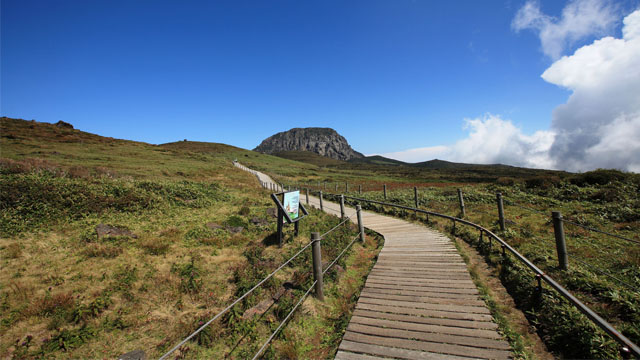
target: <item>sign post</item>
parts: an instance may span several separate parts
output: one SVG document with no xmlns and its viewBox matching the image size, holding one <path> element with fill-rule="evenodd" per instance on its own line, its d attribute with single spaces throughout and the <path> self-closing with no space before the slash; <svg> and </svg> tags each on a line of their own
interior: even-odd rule
<svg viewBox="0 0 640 360">
<path fill-rule="evenodd" d="M 282 247 L 283 235 L 283 227 L 285 223 L 294 224 L 294 233 L 297 237 L 299 230 L 299 226 L 298 221 L 308 215 L 308 213 L 306 209 L 300 201 L 300 190 L 284 192 L 271 194 L 272 199 L 276 205 L 277 209 L 277 237 L 279 246 Z"/>
</svg>

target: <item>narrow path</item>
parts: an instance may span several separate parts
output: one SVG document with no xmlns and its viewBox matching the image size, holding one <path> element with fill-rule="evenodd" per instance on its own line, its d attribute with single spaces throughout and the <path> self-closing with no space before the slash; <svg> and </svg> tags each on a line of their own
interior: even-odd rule
<svg viewBox="0 0 640 360">
<path fill-rule="evenodd" d="M 481 299 L 463 260 L 450 239 L 438 232 L 417 224 L 363 210 L 362 217 L 364 226 L 379 233 L 386 239 L 384 246 L 368 277 L 335 358 L 342 360 L 388 358 L 413 359 L 506 359 L 511 357 L 510 345 L 500 335 L 489 311 Z M 340 205 L 322 199 L 324 212 L 340 216 Z M 272 180 L 265 174 L 254 172 L 265 186 L 269 187 Z M 319 198 L 309 196 L 309 204 L 319 209 Z M 355 210 L 346 206 L 346 216 L 354 214 Z"/>
</svg>

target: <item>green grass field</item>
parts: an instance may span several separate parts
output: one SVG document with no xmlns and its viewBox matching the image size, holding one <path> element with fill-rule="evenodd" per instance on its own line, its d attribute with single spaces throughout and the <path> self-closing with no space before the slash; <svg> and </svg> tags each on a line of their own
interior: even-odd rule
<svg viewBox="0 0 640 360">
<path fill-rule="evenodd" d="M 343 162 L 296 151 L 271 156 L 222 144 L 183 141 L 160 145 L 108 138 L 47 124 L 2 117 L 0 124 L 0 259 L 3 270 L 0 276 L 0 356 L 7 358 L 113 357 L 135 349 L 144 349 L 149 357 L 157 357 L 270 272 L 309 240 L 309 232 L 330 228 L 338 219 L 313 210 L 301 229 L 301 235 L 280 249 L 272 245 L 275 220 L 266 213 L 272 203 L 255 178 L 231 165 L 234 159 L 283 183 L 341 193 L 348 182 L 352 196 L 362 186 L 364 198 L 383 200 L 382 185 L 387 184 L 389 202 L 413 206 L 413 186 L 419 187 L 421 208 L 458 216 L 457 188 L 464 191 L 467 218 L 493 230 L 636 342 L 640 342 L 640 252 L 637 245 L 565 224 L 569 253 L 570 271 L 558 271 L 550 213 L 553 209 L 578 223 L 640 241 L 640 175 L 604 170 L 581 174 L 500 166 L 455 164 L 438 161 L 409 165 L 378 157 Z M 346 270 L 329 278 L 327 285 L 328 300 L 322 303 L 310 298 L 265 354 L 269 358 L 325 358 L 333 354 L 357 296 L 381 243 L 371 235 L 365 247 L 357 244 L 340 265 Z M 310 283 L 308 259 L 301 259 L 179 351 L 181 356 L 244 358 L 251 355 L 275 327 Z M 458 228 L 457 234 L 481 249 L 487 261 L 499 269 L 502 281 L 552 351 L 563 357 L 618 357 L 616 345 L 549 289 L 544 290 L 542 301 L 531 301 L 535 282 L 531 273 L 514 262 L 501 260 L 498 249 L 477 244 L 477 234 Z M 286 282 L 294 288 L 262 316 L 244 315 L 247 310 L 278 292 Z M 324 248 L 323 258 L 330 259 L 356 232 L 347 227 Z M 495 193 L 504 193 L 507 231 L 498 231 Z M 125 233 L 98 237 L 96 227 L 101 224 L 115 226 Z M 373 205 L 372 210 L 410 218 L 412 214 Z M 450 223 L 433 221 L 428 225 L 450 232 Z"/>
<path fill-rule="evenodd" d="M 301 223 L 300 236 L 293 239 L 290 230 L 284 247 L 273 246 L 275 219 L 266 211 L 273 206 L 267 192 L 259 187 L 257 179 L 231 165 L 235 157 L 280 166 L 310 167 L 305 165 L 220 144 L 179 143 L 160 146 L 107 138 L 46 124 L 3 118 L 1 123 L 0 198 L 0 259 L 3 270 L 0 275 L 0 356 L 4 358 L 112 358 L 132 350 L 143 349 L 150 359 L 161 355 L 273 270 L 309 241 L 310 231 L 326 231 L 340 220 L 312 209 L 310 217 Z M 309 253 L 304 254 L 177 352 L 178 357 L 245 358 L 256 351 L 311 283 Z M 376 236 L 369 236 L 366 245 L 357 244 L 338 263 L 345 271 L 327 276 L 325 303 L 310 298 L 266 352 L 266 358 L 301 357 L 324 358 L 334 353 L 361 287 L 380 245 Z M 323 257 L 332 260 L 356 234 L 354 227 L 344 227 L 324 240 Z M 276 294 L 283 295 L 262 315 L 246 311 Z M 117 228 L 122 233 L 98 235 L 101 224 Z"/>
</svg>

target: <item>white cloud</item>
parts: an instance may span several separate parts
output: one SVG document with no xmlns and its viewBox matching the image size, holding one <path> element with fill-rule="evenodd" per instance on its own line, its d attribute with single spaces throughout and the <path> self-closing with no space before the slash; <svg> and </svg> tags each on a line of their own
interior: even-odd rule
<svg viewBox="0 0 640 360">
<path fill-rule="evenodd" d="M 588 170 L 599 167 L 614 168 L 637 171 L 640 154 L 639 136 L 640 132 L 640 10 L 636 10 L 624 19 L 623 38 L 605 37 L 579 49 L 573 55 L 563 57 L 550 66 L 541 76 L 545 81 L 564 87 L 572 91 L 567 103 L 559 106 L 553 111 L 552 130 L 558 134 L 550 151 L 551 157 L 559 168 L 576 171 Z"/>
<path fill-rule="evenodd" d="M 545 81 L 569 89 L 572 93 L 566 103 L 553 110 L 551 129 L 526 135 L 510 121 L 495 115 L 487 115 L 482 118 L 467 119 L 464 129 L 468 131 L 467 137 L 451 145 L 414 149 L 382 155 L 409 162 L 425 161 L 436 157 L 451 161 L 473 163 L 500 163 L 519 166 L 584 171 L 600 168 L 614 168 L 640 173 L 640 10 L 636 10 L 623 19 L 622 38 L 604 37 L 580 48 L 569 56 L 564 56 L 552 64 L 541 76 Z M 536 5 L 528 2 L 518 15 L 525 18 L 522 22 L 532 24 L 548 22 L 550 18 L 540 12 Z M 572 23 L 578 8 L 588 5 L 597 8 L 601 2 L 589 1 L 573 1 L 564 9 L 562 22 Z"/>
<path fill-rule="evenodd" d="M 439 146 L 420 148 L 391 153 L 381 154 L 383 156 L 408 162 L 418 162 L 436 158 L 450 161 L 470 163 L 490 164 L 499 163 L 528 167 L 549 168 L 553 165 L 548 157 L 548 151 L 554 139 L 554 133 L 547 131 L 539 131 L 531 135 L 526 135 L 509 120 L 503 120 L 500 116 L 488 114 L 482 118 L 466 119 L 464 129 L 468 131 L 468 136 L 452 145 L 448 146 Z"/>
<path fill-rule="evenodd" d="M 608 0 L 573 0 L 564 8 L 560 19 L 542 13 L 539 2 L 530 0 L 518 11 L 512 22 L 512 28 L 517 31 L 528 29 L 537 31 L 540 39 L 543 52 L 553 59 L 559 58 L 564 51 L 565 47 L 593 35 L 603 35 L 611 31 L 618 17 L 616 16 L 617 10 Z"/>
</svg>

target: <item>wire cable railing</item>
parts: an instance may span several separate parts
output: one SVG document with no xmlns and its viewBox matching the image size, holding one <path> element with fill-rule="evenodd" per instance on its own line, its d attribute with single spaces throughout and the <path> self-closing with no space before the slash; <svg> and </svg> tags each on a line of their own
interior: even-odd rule
<svg viewBox="0 0 640 360">
<path fill-rule="evenodd" d="M 393 207 L 417 213 L 420 213 L 446 219 L 453 221 L 454 229 L 456 222 L 473 227 L 487 234 L 490 239 L 494 239 L 502 245 L 503 251 L 507 251 L 511 254 L 519 261 L 535 273 L 537 278 L 544 281 L 573 305 L 612 338 L 622 345 L 623 350 L 629 352 L 634 355 L 640 357 L 640 348 L 619 332 L 605 320 L 570 293 L 566 289 L 538 267 L 490 230 L 482 226 L 458 217 L 452 216 L 394 203 L 372 200 L 354 196 L 342 195 L 346 199 L 389 207 Z M 566 222 L 579 227 L 640 245 L 640 241 L 582 225 L 571 220 L 566 220 L 559 216 L 560 221 Z M 507 201 L 507 205 L 515 206 L 545 216 L 549 216 L 544 212 L 518 203 L 513 201 Z M 335 194 L 325 193 L 329 197 L 336 197 L 341 195 Z M 395 199 L 395 201 L 403 202 L 407 201 L 407 199 Z M 387 200 L 386 187 L 385 188 L 385 200 Z M 499 208 L 503 201 L 499 201 Z M 504 218 L 499 219 L 503 222 Z M 502 197 L 498 195 L 500 200 Z M 320 193 L 323 191 L 316 191 Z"/>
<path fill-rule="evenodd" d="M 347 222 L 351 220 L 351 218 L 357 214 L 357 212 L 354 212 L 351 216 L 347 217 L 346 217 L 338 224 L 326 232 L 320 235 L 321 239 L 322 238 L 338 228 Z"/>
<path fill-rule="evenodd" d="M 573 260 L 585 266 L 593 271 L 597 272 L 611 279 L 628 288 L 633 291 L 640 293 L 640 288 L 637 287 L 622 280 L 618 278 L 612 274 L 596 266 L 587 263 L 577 258 L 573 258 Z"/>
<path fill-rule="evenodd" d="M 225 313 L 228 311 L 268 280 L 276 273 L 287 265 L 292 261 L 305 250 L 311 246 L 313 242 L 309 242 L 294 255 L 290 258 L 284 263 L 271 273 L 244 294 L 237 299 L 205 323 L 195 331 L 171 349 L 161 357 L 158 359 L 162 360 L 165 359 L 172 353 L 178 349 L 188 341 L 199 333 Z"/>
<path fill-rule="evenodd" d="M 590 231 L 599 233 L 613 237 L 619 239 L 637 244 L 640 244 L 640 241 L 628 238 L 615 234 L 614 234 L 594 228 L 586 226 L 570 220 L 567 220 L 566 217 L 563 221 L 572 225 L 577 226 Z"/>
<path fill-rule="evenodd" d="M 276 329 L 270 336 L 263 344 L 256 354 L 253 356 L 252 360 L 254 360 L 258 358 L 268 346 L 273 339 L 284 325 L 297 309 L 303 302 L 316 285 L 317 280 L 312 283 L 305 293 L 299 300 L 294 307 Z"/>
<path fill-rule="evenodd" d="M 536 274 L 540 279 L 545 281 L 549 285 L 572 304 L 606 333 L 636 356 L 640 357 L 640 348 L 601 317 L 568 291 L 551 277 L 540 269 L 528 259 L 490 230 L 482 226 L 466 220 L 459 218 L 434 212 L 402 205 L 388 203 L 351 196 L 344 197 L 356 201 L 373 203 L 385 206 L 389 206 L 425 214 L 446 219 L 466 225 L 470 226 L 484 232 L 503 246 L 504 249 L 513 255 L 516 259 L 524 264 Z"/>
<path fill-rule="evenodd" d="M 306 298 L 310 294 L 311 290 L 316 286 L 317 280 L 315 280 L 300 299 L 289 313 L 282 321 L 276 329 L 264 343 L 252 359 L 253 360 L 257 359 L 261 355 L 285 324 Z M 359 233 L 342 251 L 322 272 L 324 274 L 330 270 L 331 268 L 343 255 L 359 238 Z"/>
<path fill-rule="evenodd" d="M 291 262 L 312 245 L 315 241 L 311 241 L 305 245 L 286 261 L 246 292 L 202 325 L 159 358 L 161 360 L 165 359 L 201 332 L 216 320 L 231 309 L 237 304 L 249 295 Z M 306 298 L 317 282 L 317 279 L 306 292 L 283 321 L 255 355 L 253 359 L 255 359 L 260 355 L 302 302 Z M 323 274 L 327 272 L 359 238 L 361 233 L 359 233 L 324 270 Z M 357 214 L 356 212 L 350 216 L 343 219 L 340 223 L 321 235 L 320 240 L 344 224 Z"/>
</svg>

